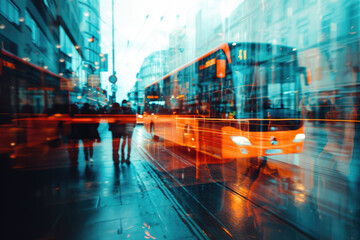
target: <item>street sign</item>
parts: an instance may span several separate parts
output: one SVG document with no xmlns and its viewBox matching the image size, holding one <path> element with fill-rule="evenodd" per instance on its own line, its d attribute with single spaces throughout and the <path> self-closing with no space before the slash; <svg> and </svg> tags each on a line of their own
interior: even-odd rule
<svg viewBox="0 0 360 240">
<path fill-rule="evenodd" d="M 111 91 L 113 92 L 117 92 L 118 90 L 118 89 L 117 85 L 113 84 L 112 86 L 111 84 Z"/>
<path fill-rule="evenodd" d="M 115 75 L 111 75 L 109 78 L 109 82 L 115 84 L 117 81 L 117 77 Z"/>
</svg>

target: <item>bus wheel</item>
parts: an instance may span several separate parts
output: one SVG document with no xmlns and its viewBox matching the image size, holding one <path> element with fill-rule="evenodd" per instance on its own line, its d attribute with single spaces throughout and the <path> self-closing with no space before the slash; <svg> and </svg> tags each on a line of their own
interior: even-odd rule
<svg viewBox="0 0 360 240">
<path fill-rule="evenodd" d="M 157 140 L 158 138 L 159 137 L 155 135 L 155 132 L 154 125 L 155 124 L 151 123 L 150 128 L 150 132 L 153 140 Z"/>
</svg>

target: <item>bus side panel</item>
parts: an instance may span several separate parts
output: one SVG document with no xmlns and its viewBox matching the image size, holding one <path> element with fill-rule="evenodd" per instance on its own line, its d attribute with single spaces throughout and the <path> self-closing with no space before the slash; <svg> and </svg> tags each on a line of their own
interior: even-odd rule
<svg viewBox="0 0 360 240">
<path fill-rule="evenodd" d="M 144 112 L 143 117 L 144 124 L 143 126 L 145 130 L 149 133 L 150 133 L 150 124 L 151 120 L 150 119 L 150 115 L 148 115 L 148 114 Z"/>
<path fill-rule="evenodd" d="M 7 124 L 9 125 L 0 125 L 0 155 L 4 154 L 7 155 L 12 153 L 15 146 L 14 144 L 16 143 L 16 137 L 18 129 L 11 124 Z"/>
<path fill-rule="evenodd" d="M 175 130 L 174 141 L 178 144 L 187 147 L 195 149 L 197 147 L 196 140 L 196 135 L 195 131 L 197 127 L 196 126 L 196 122 L 194 116 L 191 116 L 186 115 L 182 116 L 176 116 L 173 123 L 175 124 L 173 126 Z"/>
<path fill-rule="evenodd" d="M 198 151 L 212 157 L 207 160 L 207 163 L 211 164 L 215 164 L 224 163 L 222 155 L 222 146 L 221 127 L 224 123 L 216 119 L 204 118 L 197 119 L 198 125 L 198 130 L 196 134 L 198 140 L 197 147 Z"/>
<path fill-rule="evenodd" d="M 166 132 L 169 128 L 171 124 L 171 116 L 169 115 L 159 115 L 155 114 L 154 116 L 153 114 L 153 122 L 155 130 L 155 135 L 157 136 L 168 140 L 168 135 Z"/>
<path fill-rule="evenodd" d="M 11 91 L 10 86 L 11 86 L 10 81 L 11 78 L 5 75 L 6 67 L 0 66 L 3 69 L 0 73 L 0 100 L 2 104 L 0 106 L 0 154 L 10 154 L 13 148 L 11 144 L 16 142 L 16 133 L 17 129 L 15 127 L 12 123 L 11 119 L 12 119 L 11 101 L 11 97 L 10 95 Z M 2 60 L 0 57 L 0 64 L 2 64 Z"/>
</svg>

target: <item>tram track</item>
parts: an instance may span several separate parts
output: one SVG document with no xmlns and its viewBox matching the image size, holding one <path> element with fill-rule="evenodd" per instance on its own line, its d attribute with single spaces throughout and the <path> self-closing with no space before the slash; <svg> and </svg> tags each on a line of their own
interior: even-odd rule
<svg viewBox="0 0 360 240">
<path fill-rule="evenodd" d="M 271 215 L 284 224 L 286 224 L 306 237 L 310 239 L 316 239 L 314 236 L 301 226 L 295 222 L 289 219 L 284 218 L 283 216 L 272 209 L 264 206 L 252 200 L 230 187 L 226 185 L 222 182 L 216 181 L 209 175 L 208 181 L 213 184 L 215 184 L 220 187 L 224 190 L 241 198 L 249 202 L 254 206 L 260 208 Z M 192 193 L 187 190 L 185 185 L 183 184 L 174 176 L 162 165 L 160 161 L 156 161 L 151 155 L 151 153 L 146 150 L 145 147 L 139 144 L 141 150 L 153 164 L 161 169 L 168 176 L 193 199 L 200 204 L 213 219 L 222 227 L 224 231 L 230 238 L 234 238 L 230 230 L 227 229 L 226 225 L 219 219 L 196 198 Z M 196 166 L 187 160 L 183 157 L 175 153 L 167 148 L 163 145 L 158 143 L 154 143 L 163 151 L 177 159 L 183 163 L 189 166 L 196 168 Z M 137 131 L 145 139 L 152 141 L 151 137 L 143 131 Z M 203 174 L 208 174 L 205 170 L 199 169 Z M 164 181 L 162 182 L 166 185 Z"/>
</svg>

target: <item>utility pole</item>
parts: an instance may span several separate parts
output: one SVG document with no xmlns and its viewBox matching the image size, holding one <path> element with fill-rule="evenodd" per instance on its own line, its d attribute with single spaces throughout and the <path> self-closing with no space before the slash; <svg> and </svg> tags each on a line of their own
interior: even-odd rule
<svg viewBox="0 0 360 240">
<path fill-rule="evenodd" d="M 114 0 L 112 0 L 112 60 L 113 76 L 116 76 L 115 67 L 115 53 L 114 32 Z M 113 104 L 116 100 L 116 91 L 113 91 L 117 88 L 116 87 L 115 83 L 112 83 L 112 102 Z"/>
</svg>

